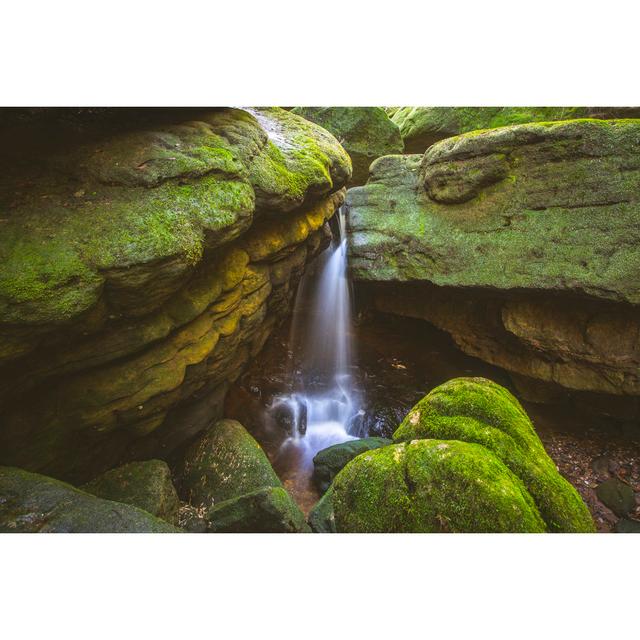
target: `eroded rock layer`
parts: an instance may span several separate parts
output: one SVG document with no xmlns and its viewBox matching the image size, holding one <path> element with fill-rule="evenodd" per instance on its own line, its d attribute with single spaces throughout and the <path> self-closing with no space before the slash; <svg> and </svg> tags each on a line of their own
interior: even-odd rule
<svg viewBox="0 0 640 640">
<path fill-rule="evenodd" d="M 286 315 L 296 284 L 307 262 L 327 243 L 327 221 L 341 204 L 352 167 L 348 156 L 333 136 L 312 123 L 280 109 L 220 109 L 200 114 L 198 120 L 110 137 L 38 159 L 30 171 L 5 172 L 3 180 L 0 292 L 0 462 L 80 482 L 128 458 L 164 456 L 207 424 L 218 409 L 227 386 L 260 349 L 274 326 Z"/>
<path fill-rule="evenodd" d="M 463 350 L 510 371 L 526 385 L 526 379 L 555 383 L 564 389 L 624 397 L 626 414 L 637 415 L 640 387 L 640 120 L 584 120 L 515 126 L 457 136 L 433 145 L 424 155 L 382 157 L 373 164 L 368 184 L 348 192 L 352 238 L 351 255 L 354 277 L 371 285 L 373 303 L 379 310 L 423 318 L 448 331 Z"/>
</svg>

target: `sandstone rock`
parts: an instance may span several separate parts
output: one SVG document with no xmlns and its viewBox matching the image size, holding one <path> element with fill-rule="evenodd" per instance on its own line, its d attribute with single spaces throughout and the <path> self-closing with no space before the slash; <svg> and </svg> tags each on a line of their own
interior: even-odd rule
<svg viewBox="0 0 640 640">
<path fill-rule="evenodd" d="M 617 478 L 611 478 L 598 485 L 596 492 L 598 499 L 616 514 L 621 517 L 628 516 L 630 512 L 634 509 L 636 504 L 634 491 L 631 486 Z"/>
<path fill-rule="evenodd" d="M 580 120 L 516 126 L 458 136 L 433 145 L 424 156 L 387 156 L 373 162 L 369 184 L 349 191 L 352 269 L 356 280 L 376 283 L 375 306 L 381 310 L 424 318 L 449 332 L 463 350 L 524 377 L 557 384 L 571 390 L 628 397 L 632 405 L 640 395 L 640 346 L 636 338 L 640 327 L 639 189 L 640 185 L 640 120 Z M 407 284 L 382 288 L 383 282 Z"/>
<path fill-rule="evenodd" d="M 457 378 L 435 388 L 412 409 L 394 434 L 394 441 L 408 441 L 420 438 L 435 438 L 477 443 L 494 454 L 524 483 L 549 531 L 593 531 L 593 523 L 588 510 L 576 490 L 559 474 L 556 466 L 544 449 L 527 414 L 513 395 L 503 387 L 484 378 Z"/>
<path fill-rule="evenodd" d="M 205 406 L 199 393 L 218 398 L 260 349 L 273 328 L 285 317 L 299 277 L 326 241 L 325 224 L 344 200 L 340 188 L 351 176 L 350 158 L 331 134 L 315 124 L 280 109 L 222 109 L 198 113 L 196 120 L 125 133 L 31 158 L 19 169 L 10 165 L 0 181 L 2 202 L 8 203 L 0 246 L 0 382 L 0 461 L 80 483 L 135 456 L 164 458 L 220 413 L 195 417 L 190 405 Z"/>
<path fill-rule="evenodd" d="M 370 163 L 380 156 L 403 153 L 404 147 L 398 128 L 381 107 L 297 107 L 293 112 L 325 128 L 337 138 L 351 157 L 353 168 L 353 173 L 350 184 L 355 185 L 363 184 L 367 181 Z"/>
<path fill-rule="evenodd" d="M 378 437 L 370 437 L 349 441 L 331 446 L 318 452 L 313 460 L 314 466 L 314 479 L 319 488 L 323 493 L 327 490 L 337 473 L 351 460 L 358 455 L 366 451 L 389 445 L 392 441 L 390 439 Z"/>
<path fill-rule="evenodd" d="M 137 507 L 96 497 L 52 478 L 10 467 L 0 467 L 0 532 L 38 533 L 163 533 L 180 532 L 177 528 Z"/>
<path fill-rule="evenodd" d="M 262 448 L 242 425 L 234 420 L 221 420 L 215 424 L 187 450 L 178 470 L 183 497 L 194 506 L 209 509 L 221 503 L 267 487 L 282 487 L 281 483 Z"/>
<path fill-rule="evenodd" d="M 311 532 L 305 521 L 304 516 L 289 494 L 281 487 L 266 487 L 217 504 L 207 511 L 206 517 L 209 524 L 208 532 L 223 533 L 298 533 Z"/>
<path fill-rule="evenodd" d="M 150 460 L 141 462 L 132 462 L 106 472 L 81 487 L 81 490 L 101 498 L 135 506 L 147 512 L 172 524 L 177 525 L 178 519 L 179 500 L 171 478 L 171 471 L 165 462 L 158 460 Z"/>
<path fill-rule="evenodd" d="M 440 140 L 474 130 L 489 129 L 510 125 L 563 120 L 588 117 L 595 118 L 628 118 L 640 116 L 640 108 L 564 107 L 397 107 L 386 111 L 391 119 L 399 128 L 407 153 L 422 153 L 430 146 Z"/>
<path fill-rule="evenodd" d="M 394 435 L 395 444 L 359 455 L 344 467 L 332 483 L 332 499 L 337 532 L 427 532 L 440 531 L 463 532 L 570 532 L 586 532 L 595 530 L 589 511 L 574 488 L 561 477 L 539 440 L 528 417 L 515 398 L 500 386 L 487 380 L 460 378 L 436 388 L 414 407 Z"/>
</svg>

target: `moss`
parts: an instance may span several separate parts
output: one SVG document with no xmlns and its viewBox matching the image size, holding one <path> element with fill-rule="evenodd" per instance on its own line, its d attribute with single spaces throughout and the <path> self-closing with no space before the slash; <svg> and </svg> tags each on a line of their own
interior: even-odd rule
<svg viewBox="0 0 640 640">
<path fill-rule="evenodd" d="M 113 533 L 128 532 L 166 533 L 179 532 L 177 528 L 137 507 L 99 498 L 79 490 L 66 483 L 41 475 L 10 467 L 0 467 L 0 495 L 4 498 L 0 502 L 0 532 L 33 533 L 37 532 L 48 533 Z"/>
<path fill-rule="evenodd" d="M 613 108 L 601 110 L 587 107 L 402 107 L 394 110 L 391 119 L 399 128 L 408 153 L 423 152 L 432 144 L 442 139 L 468 132 L 497 128 L 512 125 L 568 120 L 587 117 L 593 114 L 607 118 L 613 118 L 625 112 L 623 108 L 617 110 Z"/>
<path fill-rule="evenodd" d="M 544 449 L 530 420 L 516 399 L 504 388 L 488 380 L 480 378 L 457 378 L 437 387 L 412 409 L 394 434 L 394 441 L 407 441 L 415 439 L 432 438 L 477 443 L 498 457 L 515 475 L 521 479 L 550 531 L 555 532 L 587 532 L 595 530 L 588 510 L 576 490 L 559 474 L 555 465 Z"/>
<path fill-rule="evenodd" d="M 353 174 L 350 184 L 363 184 L 367 178 L 370 164 L 376 158 L 384 155 L 402 153 L 404 147 L 398 127 L 389 118 L 381 107 L 298 107 L 292 111 L 323 127 L 333 134 L 344 147 L 351 157 L 353 168 Z"/>
<path fill-rule="evenodd" d="M 435 440 L 417 440 L 385 447 L 359 455 L 340 472 L 333 483 L 333 502 L 337 532 L 544 532 L 545 525 L 523 484 L 498 458 L 481 446 L 464 442 Z"/>
<path fill-rule="evenodd" d="M 314 467 L 314 480 L 322 492 L 326 491 L 337 473 L 352 459 L 363 452 L 391 444 L 391 440 L 380 437 L 371 437 L 369 438 L 357 439 L 334 445 L 318 452 L 313 459 Z"/>
<path fill-rule="evenodd" d="M 266 487 L 217 504 L 206 512 L 206 519 L 208 523 L 208 531 L 218 533 L 301 533 L 310 531 L 302 513 L 289 494 L 281 487 Z"/>
<path fill-rule="evenodd" d="M 76 317 L 96 304 L 111 271 L 181 259 L 187 268 L 200 262 L 205 252 L 242 235 L 251 224 L 258 194 L 258 206 L 286 212 L 337 188 L 347 180 L 351 165 L 343 149 L 327 131 L 280 109 L 262 109 L 252 115 L 239 110 L 221 110 L 202 117 L 207 121 L 186 123 L 159 131 L 135 132 L 104 142 L 74 149 L 63 156 L 45 159 L 41 173 L 20 192 L 12 183 L 4 184 L 9 204 L 0 239 L 0 312 L 5 322 L 19 324 L 61 323 Z"/>
<path fill-rule="evenodd" d="M 271 466 L 264 452 L 256 441 L 239 422 L 232 420 L 221 420 L 215 424 L 186 451 L 178 473 L 180 478 L 183 497 L 195 506 L 213 507 L 223 502 L 266 487 L 280 487 L 281 483 Z"/>
<path fill-rule="evenodd" d="M 81 487 L 82 490 L 98 497 L 135 506 L 176 526 L 178 518 L 179 500 L 171 479 L 171 471 L 165 462 L 158 460 L 149 460 L 141 462 L 132 462 L 106 472 Z"/>
<path fill-rule="evenodd" d="M 380 158 L 372 166 L 369 184 L 349 191 L 347 198 L 352 232 L 351 265 L 355 278 L 366 280 L 423 280 L 441 286 L 544 290 L 575 290 L 595 297 L 635 303 L 640 300 L 640 262 L 636 256 L 640 182 L 637 142 L 640 120 L 584 120 L 513 126 L 475 134 L 466 134 L 433 144 L 418 166 L 419 156 L 391 156 Z M 482 179 L 474 181 L 469 169 L 483 168 Z"/>
</svg>

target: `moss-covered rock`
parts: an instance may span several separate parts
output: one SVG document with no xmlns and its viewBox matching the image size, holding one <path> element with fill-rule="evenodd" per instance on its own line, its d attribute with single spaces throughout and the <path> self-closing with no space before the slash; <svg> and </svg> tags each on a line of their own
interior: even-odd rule
<svg viewBox="0 0 640 640">
<path fill-rule="evenodd" d="M 306 262 L 323 246 L 325 224 L 344 200 L 343 185 L 351 175 L 350 158 L 332 135 L 318 125 L 281 109 L 219 109 L 183 112 L 197 118 L 177 124 L 157 120 L 146 130 L 85 136 L 82 143 L 62 144 L 63 152 L 26 153 L 20 166 L 0 156 L 0 205 L 4 221 L 0 244 L 0 407 L 4 417 L 0 430 L 0 463 L 38 471 L 78 484 L 127 460 L 166 456 L 221 414 L 218 406 L 207 416 L 165 422 L 174 409 L 186 412 L 196 393 L 206 385 L 209 397 L 220 397 L 286 314 Z"/>
<path fill-rule="evenodd" d="M 399 128 L 407 153 L 422 153 L 431 145 L 440 140 L 474 130 L 489 129 L 510 125 L 563 120 L 588 117 L 602 118 L 635 117 L 640 116 L 640 110 L 627 108 L 561 107 L 398 107 L 387 111 L 391 119 Z"/>
<path fill-rule="evenodd" d="M 353 173 L 350 184 L 355 185 L 364 184 L 368 177 L 371 162 L 382 155 L 403 153 L 404 147 L 398 127 L 381 107 L 296 107 L 292 112 L 320 125 L 334 135 L 350 155 L 353 166 Z"/>
<path fill-rule="evenodd" d="M 140 462 L 132 462 L 106 472 L 81 487 L 82 490 L 98 497 L 135 506 L 172 524 L 177 525 L 178 521 L 179 499 L 172 481 L 171 472 L 167 464 L 160 460 L 149 460 Z"/>
<path fill-rule="evenodd" d="M 465 442 L 429 439 L 383 447 L 358 456 L 339 473 L 333 484 L 333 502 L 337 532 L 544 532 L 545 525 L 531 497 L 518 477 L 493 453 L 481 446 Z"/>
<path fill-rule="evenodd" d="M 373 162 L 369 184 L 348 191 L 351 235 L 350 260 L 355 279 L 370 283 L 407 283 L 402 287 L 390 287 L 379 295 L 383 310 L 424 318 L 450 332 L 461 349 L 523 376 L 558 384 L 570 390 L 640 396 L 640 350 L 637 343 L 640 270 L 640 195 L 640 120 L 602 120 L 592 119 L 513 126 L 465 134 L 436 143 L 424 155 L 386 156 Z"/>
<path fill-rule="evenodd" d="M 352 459 L 363 452 L 391 444 L 391 440 L 386 438 L 378 437 L 369 437 L 360 439 L 352 440 L 326 448 L 318 452 L 313 459 L 314 467 L 314 480 L 319 488 L 323 493 L 327 490 L 337 473 Z"/>
<path fill-rule="evenodd" d="M 56 533 L 163 533 L 180 532 L 177 528 L 137 507 L 96 497 L 52 478 L 10 467 L 0 467 L 0 532 L 39 533 L 51 532 Z"/>
<path fill-rule="evenodd" d="M 342 186 L 351 176 L 350 158 L 334 138 L 320 127 L 281 109 L 257 109 L 249 111 L 230 109 L 206 113 L 200 121 L 164 127 L 159 131 L 134 132 L 70 150 L 66 154 L 52 158 L 36 180 L 24 180 L 28 186 L 15 194 L 15 183 L 0 184 L 7 193 L 0 257 L 4 267 L 0 276 L 0 312 L 4 322 L 34 324 L 67 322 L 90 308 L 111 285 L 137 290 L 143 300 L 159 285 L 155 298 L 162 302 L 184 282 L 184 273 L 200 260 L 204 252 L 236 237 L 250 226 L 256 204 L 274 211 L 289 211 Z M 182 264 L 172 279 L 157 279 L 163 261 Z M 138 271 L 153 262 L 156 278 L 139 276 Z"/>
<path fill-rule="evenodd" d="M 282 487 L 281 483 L 262 448 L 243 426 L 235 420 L 221 420 L 216 423 L 186 451 L 178 471 L 183 498 L 195 506 L 210 508 L 227 501 L 266 487 Z"/>
<path fill-rule="evenodd" d="M 335 516 L 333 504 L 333 492 L 331 486 L 329 488 L 311 510 L 308 516 L 308 523 L 311 529 L 315 533 L 336 533 L 336 529 Z"/>
<path fill-rule="evenodd" d="M 208 531 L 216 533 L 302 533 L 310 531 L 303 514 L 285 489 L 281 487 L 267 487 L 218 503 L 207 511 Z"/>
<path fill-rule="evenodd" d="M 562 477 L 540 441 L 530 420 L 518 401 L 503 387 L 483 378 L 458 378 L 436 387 L 412 409 L 394 434 L 394 441 L 412 441 L 418 439 L 436 439 L 452 443 L 458 441 L 476 444 L 503 463 L 520 481 L 526 493 L 530 496 L 547 529 L 552 532 L 587 532 L 595 529 L 589 512 L 576 490 Z"/>
</svg>

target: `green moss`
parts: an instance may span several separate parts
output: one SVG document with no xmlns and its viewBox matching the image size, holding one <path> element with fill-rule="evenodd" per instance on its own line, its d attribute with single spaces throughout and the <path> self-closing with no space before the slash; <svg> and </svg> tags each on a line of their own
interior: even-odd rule
<svg viewBox="0 0 640 640">
<path fill-rule="evenodd" d="M 271 466 L 268 459 L 258 443 L 239 422 L 232 420 L 221 420 L 216 423 L 186 451 L 178 473 L 181 480 L 181 488 L 184 499 L 196 506 L 212 507 L 220 503 L 266 487 L 280 487 L 281 483 Z"/>
<path fill-rule="evenodd" d="M 588 117 L 599 110 L 594 108 L 584 107 L 402 107 L 394 110 L 391 119 L 399 128 L 408 152 L 423 152 L 432 144 L 439 140 L 471 131 L 486 130 L 511 125 L 568 120 Z M 603 110 L 604 117 L 616 117 L 616 110 L 612 108 Z"/>
<path fill-rule="evenodd" d="M 132 462 L 106 472 L 81 487 L 82 490 L 98 497 L 135 506 L 172 524 L 177 524 L 179 504 L 179 500 L 171 479 L 171 471 L 165 462 L 158 460 L 149 460 L 141 462 Z"/>
<path fill-rule="evenodd" d="M 476 443 L 495 454 L 526 486 L 549 530 L 553 532 L 586 532 L 595 530 L 588 510 L 576 490 L 559 474 L 555 465 L 544 449 L 530 420 L 516 399 L 504 388 L 488 380 L 480 378 L 457 378 L 437 387 L 412 409 L 394 434 L 394 441 L 405 441 L 428 438 Z"/>
<path fill-rule="evenodd" d="M 353 173 L 351 184 L 363 184 L 367 179 L 370 164 L 376 158 L 384 155 L 402 153 L 404 147 L 398 127 L 389 118 L 381 107 L 298 107 L 292 111 L 325 128 L 335 136 L 349 154 L 353 165 Z"/>
<path fill-rule="evenodd" d="M 417 440 L 410 443 L 393 445 L 359 455 L 340 472 L 333 483 L 333 502 L 337 532 L 544 532 L 545 525 L 523 484 L 498 458 L 481 446 L 464 442 L 433 440 Z"/>
<path fill-rule="evenodd" d="M 10 467 L 0 467 L 0 495 L 4 498 L 0 502 L 0 532 L 33 533 L 37 532 L 48 533 L 128 533 L 145 532 L 150 533 L 179 532 L 177 528 L 137 507 L 99 498 L 79 490 L 66 483 L 41 475 Z"/>
<path fill-rule="evenodd" d="M 268 487 L 219 503 L 207 511 L 208 531 L 218 533 L 301 533 L 310 531 L 302 513 L 289 494 L 281 487 Z"/>
</svg>

